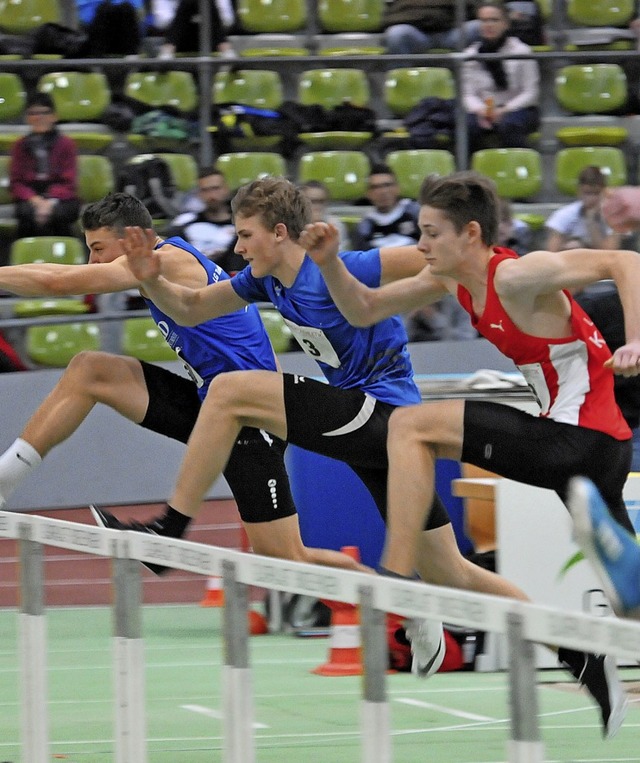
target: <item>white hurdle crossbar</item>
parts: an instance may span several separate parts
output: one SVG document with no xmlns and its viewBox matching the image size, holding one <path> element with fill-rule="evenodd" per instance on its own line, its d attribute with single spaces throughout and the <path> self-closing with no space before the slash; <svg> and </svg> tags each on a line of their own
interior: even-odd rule
<svg viewBox="0 0 640 763">
<path fill-rule="evenodd" d="M 224 763 L 255 763 L 253 704 L 247 628 L 248 585 L 360 605 L 365 674 L 361 709 L 362 763 L 388 763 L 392 760 L 388 701 L 386 691 L 386 652 L 385 613 L 392 612 L 409 617 L 431 618 L 480 630 L 507 634 L 510 652 L 510 696 L 511 734 L 508 746 L 508 763 L 543 763 L 544 751 L 538 726 L 535 671 L 532 642 L 550 644 L 635 660 L 640 660 L 640 623 L 582 614 L 513 600 L 408 581 L 275 559 L 181 540 L 168 539 L 130 531 L 124 532 L 31 515 L 0 511 L 0 537 L 19 540 L 21 567 L 21 719 L 23 758 L 31 763 L 47 763 L 50 759 L 48 733 L 42 545 L 50 545 L 114 559 L 114 662 L 116 694 L 115 731 L 116 763 L 147 763 L 141 616 L 141 584 L 139 560 L 211 576 L 223 576 L 225 589 L 224 637 Z"/>
</svg>

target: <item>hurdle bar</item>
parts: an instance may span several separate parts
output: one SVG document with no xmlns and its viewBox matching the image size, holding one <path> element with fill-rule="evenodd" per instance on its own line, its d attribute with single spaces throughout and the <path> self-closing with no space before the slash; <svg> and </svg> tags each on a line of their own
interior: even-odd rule
<svg viewBox="0 0 640 763">
<path fill-rule="evenodd" d="M 582 614 L 498 597 L 361 573 L 264 557 L 211 546 L 128 531 L 124 532 L 31 515 L 0 511 L 0 537 L 18 540 L 20 547 L 22 593 L 20 619 L 22 707 L 21 728 L 24 759 L 32 763 L 50 762 L 46 702 L 45 619 L 43 588 L 42 544 L 114 559 L 115 610 L 114 625 L 114 668 L 116 673 L 115 734 L 116 763 L 145 763 L 147 759 L 144 717 L 143 645 L 140 622 L 140 568 L 134 561 L 145 561 L 224 579 L 226 601 L 223 632 L 225 650 L 224 691 L 224 763 L 254 763 L 255 745 L 249 660 L 247 618 L 248 598 L 246 588 L 251 585 L 359 605 L 361 609 L 365 675 L 361 707 L 362 763 L 390 763 L 389 718 L 384 657 L 386 611 L 409 617 L 429 617 L 466 627 L 507 634 L 511 658 L 509 668 L 511 733 L 508 748 L 508 763 L 542 763 L 545 756 L 537 719 L 535 671 L 531 641 L 640 660 L 640 623 Z"/>
</svg>

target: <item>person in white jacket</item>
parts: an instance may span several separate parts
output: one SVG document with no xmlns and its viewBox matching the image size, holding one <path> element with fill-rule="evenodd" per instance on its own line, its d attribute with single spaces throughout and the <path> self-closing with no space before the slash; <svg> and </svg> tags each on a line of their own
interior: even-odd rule
<svg viewBox="0 0 640 763">
<path fill-rule="evenodd" d="M 463 64 L 462 76 L 464 105 L 467 112 L 469 143 L 470 153 L 486 146 L 486 137 L 493 136 L 493 146 L 497 142 L 500 147 L 526 147 L 528 140 L 528 135 L 536 130 L 539 124 L 539 111 L 538 107 L 540 75 L 537 62 L 533 58 L 491 59 L 481 60 L 468 60 Z M 509 15 L 502 4 L 490 1 L 481 2 L 477 10 L 481 40 L 467 47 L 464 52 L 469 56 L 480 54 L 513 54 L 519 56 L 530 54 L 532 49 L 517 38 L 509 35 Z"/>
</svg>

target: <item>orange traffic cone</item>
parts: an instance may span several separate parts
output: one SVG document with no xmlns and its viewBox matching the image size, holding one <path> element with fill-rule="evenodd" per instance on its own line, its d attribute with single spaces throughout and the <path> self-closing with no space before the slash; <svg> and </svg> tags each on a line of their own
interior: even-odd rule
<svg viewBox="0 0 640 763">
<path fill-rule="evenodd" d="M 200 601 L 200 606 L 207 607 L 220 607 L 224 606 L 224 593 L 222 581 L 221 577 L 210 577 L 207 581 L 206 589 L 204 598 Z"/>
<path fill-rule="evenodd" d="M 331 609 L 330 636 L 330 648 L 328 662 L 312 670 L 315 674 L 327 676 L 338 676 L 361 675 L 363 671 L 361 655 L 361 645 L 359 621 L 357 609 L 354 605 L 339 602 L 323 600 L 326 605 Z M 352 556 L 356 561 L 360 561 L 359 549 L 355 545 L 341 548 L 342 552 Z"/>
</svg>

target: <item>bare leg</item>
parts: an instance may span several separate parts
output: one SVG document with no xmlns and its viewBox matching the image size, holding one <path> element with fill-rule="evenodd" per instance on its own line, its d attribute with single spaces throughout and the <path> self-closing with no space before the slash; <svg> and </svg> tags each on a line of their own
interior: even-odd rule
<svg viewBox="0 0 640 763">
<path fill-rule="evenodd" d="M 287 437 L 282 375 L 276 372 L 264 371 L 236 371 L 219 375 L 213 379 L 188 443 L 187 451 L 181 464 L 174 492 L 168 503 L 180 513 L 190 517 L 196 516 L 208 489 L 218 476 L 223 472 L 240 429 L 245 426 L 263 429 L 283 439 Z"/>
<path fill-rule="evenodd" d="M 388 502 L 386 543 L 382 563 L 384 567 L 400 575 L 411 576 L 416 568 L 418 551 L 418 542 L 434 495 L 435 475 L 435 462 L 438 457 L 460 460 L 463 438 L 464 400 L 447 400 L 396 409 L 390 417 L 387 446 L 389 458 Z"/>
<path fill-rule="evenodd" d="M 142 421 L 146 412 L 149 398 L 140 362 L 136 359 L 99 352 L 84 352 L 75 356 L 54 388 L 31 417 L 20 437 L 30 443 L 43 458 L 51 449 L 71 436 L 85 419 L 97 403 L 105 404 L 135 423 Z"/>
</svg>

